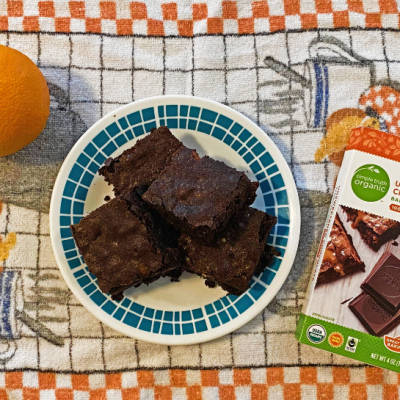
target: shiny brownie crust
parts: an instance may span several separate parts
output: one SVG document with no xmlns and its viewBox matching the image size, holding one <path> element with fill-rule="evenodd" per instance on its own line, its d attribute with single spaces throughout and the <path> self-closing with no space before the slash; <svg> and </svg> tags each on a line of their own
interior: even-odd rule
<svg viewBox="0 0 400 400">
<path fill-rule="evenodd" d="M 114 186 L 114 191 L 117 195 L 131 188 L 143 186 L 149 186 L 160 173 L 169 163 L 173 154 L 183 145 L 170 131 L 167 127 L 161 126 L 139 141 L 131 148 L 125 151 L 119 156 L 115 158 L 110 158 L 106 160 L 103 167 L 99 169 L 99 174 L 110 184 Z"/>
<path fill-rule="evenodd" d="M 182 235 L 179 241 L 185 255 L 185 269 L 206 279 L 206 284 L 211 287 L 218 285 L 230 294 L 240 295 L 248 288 L 251 278 L 256 271 L 261 272 L 272 260 L 274 253 L 266 243 L 267 236 L 277 221 L 277 218 L 255 209 L 246 206 L 238 215 L 236 220 L 230 225 L 228 229 L 211 244 L 206 244 L 202 241 L 186 235 Z"/>
<path fill-rule="evenodd" d="M 138 287 L 143 283 L 148 284 L 162 276 L 172 275 L 175 279 L 180 274 L 179 253 L 177 247 L 177 233 L 173 228 L 163 224 L 154 213 L 143 209 L 141 204 L 137 204 L 136 194 L 129 192 L 106 203 L 81 220 L 78 224 L 70 226 L 74 239 L 91 273 L 97 276 L 100 289 L 105 293 L 109 293 L 116 299 L 122 298 L 122 292 L 127 288 L 133 286 Z M 169 239 L 167 241 L 163 240 L 163 236 Z"/>
<path fill-rule="evenodd" d="M 170 164 L 149 187 L 143 198 L 148 204 L 156 210 L 169 222 L 184 234 L 201 239 L 209 243 L 213 241 L 217 233 L 222 231 L 229 223 L 232 217 L 247 204 L 251 204 L 255 199 L 258 183 L 250 181 L 245 174 L 234 169 L 219 161 L 214 160 L 206 156 L 200 158 L 195 151 L 182 146 L 173 156 Z"/>
</svg>

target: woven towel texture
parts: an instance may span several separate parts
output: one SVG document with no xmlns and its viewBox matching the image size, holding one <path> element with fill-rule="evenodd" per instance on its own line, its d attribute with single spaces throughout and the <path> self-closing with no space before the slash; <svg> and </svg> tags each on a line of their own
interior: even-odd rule
<svg viewBox="0 0 400 400">
<path fill-rule="evenodd" d="M 399 10 L 396 1 L 336 0 L 324 2 L 315 0 L 237 1 L 210 1 L 198 3 L 187 1 L 176 2 L 18 1 L 0 2 L 0 43 L 22 51 L 38 65 L 46 78 L 51 94 L 51 112 L 46 128 L 37 140 L 16 154 L 0 158 L 0 270 L 22 283 L 8 295 L 13 299 L 22 298 L 23 310 L 30 318 L 31 324 L 20 324 L 16 318 L 11 335 L 0 339 L 0 398 L 115 399 L 262 399 L 267 398 L 398 399 L 397 375 L 297 343 L 294 334 L 343 151 L 343 139 L 352 127 L 363 123 L 400 135 L 400 91 Z M 49 207 L 52 188 L 61 164 L 78 138 L 102 116 L 129 102 L 162 94 L 180 94 L 200 96 L 221 102 L 246 115 L 268 133 L 286 159 L 298 187 L 302 211 L 302 225 L 299 249 L 292 271 L 278 296 L 260 315 L 240 329 L 215 341 L 199 345 L 170 347 L 141 342 L 124 336 L 101 323 L 84 309 L 68 289 L 57 267 L 51 247 L 49 229 Z M 329 95 L 321 100 L 315 66 L 325 67 L 330 78 L 322 82 Z M 37 334 L 39 323 L 49 330 L 47 341 Z M 64 340 L 64 346 L 53 345 L 59 336 Z M 326 137 L 331 145 L 321 147 L 321 140 Z M 22 310 L 16 307 L 5 312 L 17 313 Z"/>
</svg>

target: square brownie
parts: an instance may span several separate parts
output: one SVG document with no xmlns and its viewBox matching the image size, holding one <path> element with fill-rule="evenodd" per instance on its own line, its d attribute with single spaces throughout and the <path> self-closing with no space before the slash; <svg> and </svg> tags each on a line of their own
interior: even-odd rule
<svg viewBox="0 0 400 400">
<path fill-rule="evenodd" d="M 331 230 L 329 239 L 318 275 L 317 284 L 326 283 L 359 271 L 365 272 L 365 265 L 361 260 L 356 250 L 353 245 L 352 238 L 347 233 L 337 213 Z"/>
<path fill-rule="evenodd" d="M 177 247 L 178 233 L 175 229 L 164 222 L 154 211 L 146 209 L 137 192 L 129 191 L 103 205 L 85 217 L 77 225 L 71 225 L 71 230 L 75 241 L 91 273 L 97 276 L 100 289 L 105 293 L 109 293 L 116 299 L 122 298 L 122 292 L 127 288 L 133 286 L 138 287 L 143 283 L 148 284 L 163 276 L 179 277 L 181 265 L 179 261 L 180 257 Z"/>
<path fill-rule="evenodd" d="M 164 168 L 169 164 L 172 154 L 183 145 L 170 131 L 167 127 L 161 126 L 142 139 L 137 141 L 135 145 L 129 149 L 124 151 L 121 155 L 115 158 L 109 158 L 105 161 L 104 166 L 99 169 L 99 175 L 103 176 L 106 181 L 114 186 L 114 191 L 117 195 L 128 189 L 143 186 L 149 186 Z"/>
<path fill-rule="evenodd" d="M 230 294 L 239 295 L 246 291 L 254 272 L 261 272 L 272 260 L 274 254 L 271 247 L 266 244 L 266 238 L 277 221 L 277 218 L 250 207 L 245 207 L 225 231 L 211 244 L 207 245 L 202 241 L 186 235 L 180 237 L 179 242 L 185 255 L 185 270 L 198 275 L 206 279 L 206 286 L 213 287 L 218 285 Z"/>
<path fill-rule="evenodd" d="M 163 216 L 166 220 L 188 236 L 200 238 L 210 243 L 217 233 L 223 230 L 228 224 L 231 218 L 246 204 L 251 204 L 255 199 L 258 182 L 251 182 L 244 173 L 236 170 L 219 161 L 214 160 L 206 156 L 200 158 L 197 152 L 182 146 L 172 157 L 170 164 L 155 180 L 144 194 L 143 199 Z"/>
<path fill-rule="evenodd" d="M 396 221 L 369 213 L 354 209 L 349 207 L 341 206 L 346 213 L 349 221 L 352 221 L 352 228 L 357 230 L 363 240 L 373 251 L 377 252 L 383 244 L 398 237 L 400 233 L 400 223 Z"/>
</svg>

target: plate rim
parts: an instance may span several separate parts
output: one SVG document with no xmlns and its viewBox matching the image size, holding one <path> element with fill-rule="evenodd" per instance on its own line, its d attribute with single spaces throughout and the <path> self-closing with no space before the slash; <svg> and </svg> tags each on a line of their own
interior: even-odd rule
<svg viewBox="0 0 400 400">
<path fill-rule="evenodd" d="M 160 95 L 146 98 L 129 103 L 109 112 L 86 130 L 70 150 L 59 171 L 52 191 L 49 216 L 51 242 L 57 265 L 66 283 L 79 302 L 94 316 L 109 327 L 135 339 L 157 344 L 168 345 L 188 345 L 202 343 L 222 337 L 240 328 L 253 319 L 265 309 L 276 296 L 286 280 L 294 264 L 300 237 L 301 215 L 299 198 L 297 188 L 291 171 L 282 153 L 266 132 L 248 117 L 232 108 L 216 101 L 201 97 L 184 95 Z M 266 292 L 244 313 L 228 323 L 204 332 L 194 333 L 190 335 L 165 335 L 142 331 L 140 329 L 128 326 L 120 321 L 112 320 L 115 325 L 111 324 L 110 315 L 93 303 L 88 295 L 78 289 L 76 282 L 67 272 L 58 250 L 59 244 L 57 243 L 59 228 L 58 218 L 59 210 L 57 200 L 61 200 L 64 182 L 63 175 L 75 160 L 75 153 L 93 132 L 98 133 L 100 127 L 108 121 L 113 121 L 117 114 L 122 113 L 131 107 L 136 107 L 140 109 L 140 105 L 162 100 L 166 106 L 169 102 L 187 100 L 208 104 L 208 106 L 222 108 L 233 114 L 240 119 L 244 119 L 250 126 L 252 132 L 257 131 L 269 145 L 268 151 L 272 148 L 279 158 L 279 171 L 283 176 L 288 194 L 291 226 L 291 232 L 288 239 L 287 250 L 283 258 L 288 265 L 285 270 L 281 269 Z M 268 300 L 262 301 L 263 297 L 268 297 Z"/>
</svg>

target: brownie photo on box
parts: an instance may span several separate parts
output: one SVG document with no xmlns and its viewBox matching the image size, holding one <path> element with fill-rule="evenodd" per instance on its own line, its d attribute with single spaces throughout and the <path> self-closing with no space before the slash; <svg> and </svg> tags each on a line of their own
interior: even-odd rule
<svg viewBox="0 0 400 400">
<path fill-rule="evenodd" d="M 255 272 L 260 272 L 272 262 L 274 251 L 266 242 L 267 237 L 273 227 L 277 223 L 277 218 L 250 207 L 245 207 L 226 231 L 211 244 L 207 245 L 202 241 L 186 235 L 182 235 L 179 241 L 185 253 L 185 270 L 196 274 L 206 279 L 206 286 L 213 287 L 218 285 L 230 294 L 240 295 L 248 288 L 250 280 Z"/>
<path fill-rule="evenodd" d="M 365 272 L 365 265 L 361 260 L 356 250 L 353 245 L 352 238 L 347 233 L 337 213 L 334 220 L 321 266 L 318 275 L 317 284 L 326 283 L 359 271 Z"/>
<path fill-rule="evenodd" d="M 400 233 L 400 223 L 396 221 L 369 213 L 354 209 L 349 207 L 341 206 L 348 216 L 348 221 L 352 221 L 352 228 L 357 230 L 363 240 L 373 251 L 377 252 L 383 244 L 398 237 Z"/>
<path fill-rule="evenodd" d="M 113 185 L 115 194 L 117 195 L 130 188 L 145 186 L 149 186 L 159 174 L 169 163 L 174 152 L 180 148 L 182 144 L 170 131 L 167 127 L 161 126 L 142 139 L 137 141 L 135 145 L 129 149 L 125 151 L 119 156 L 115 158 L 110 158 L 106 160 L 103 167 L 99 169 L 99 175 L 103 176 L 108 183 Z"/>
<path fill-rule="evenodd" d="M 105 293 L 110 293 L 114 299 L 121 299 L 124 290 L 132 286 L 138 287 L 143 283 L 148 284 L 161 277 L 169 275 L 176 279 L 180 274 L 179 252 L 177 248 L 178 232 L 159 218 L 154 211 L 147 210 L 139 201 L 137 195 L 131 191 L 111 200 L 86 216 L 78 224 L 70 226 L 74 239 L 91 273 L 97 276 L 100 289 Z"/>
<path fill-rule="evenodd" d="M 253 203 L 259 183 L 251 182 L 244 173 L 228 166 L 222 162 L 214 160 L 206 156 L 200 158 L 197 152 L 182 146 L 173 156 L 170 163 L 152 184 L 143 196 L 144 200 L 157 211 L 170 223 L 183 233 L 203 240 L 209 243 L 214 240 L 216 234 L 224 229 L 235 214 L 247 204 Z"/>
</svg>

